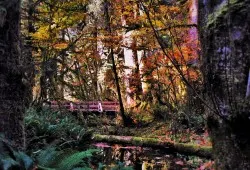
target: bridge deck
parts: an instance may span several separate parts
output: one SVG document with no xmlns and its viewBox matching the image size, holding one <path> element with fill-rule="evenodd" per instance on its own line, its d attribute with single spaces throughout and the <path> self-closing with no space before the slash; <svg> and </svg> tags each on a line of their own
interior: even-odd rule
<svg viewBox="0 0 250 170">
<path fill-rule="evenodd" d="M 110 101 L 90 101 L 76 102 L 60 101 L 62 102 L 55 101 L 51 101 L 49 105 L 50 108 L 54 110 L 61 109 L 65 109 L 70 111 L 74 111 L 91 112 L 108 112 L 106 111 L 118 112 L 119 110 L 119 104 L 118 102 Z"/>
</svg>

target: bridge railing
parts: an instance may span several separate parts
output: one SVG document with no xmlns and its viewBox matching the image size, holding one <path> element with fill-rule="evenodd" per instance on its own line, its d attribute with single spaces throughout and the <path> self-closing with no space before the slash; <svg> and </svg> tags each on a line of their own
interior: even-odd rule
<svg viewBox="0 0 250 170">
<path fill-rule="evenodd" d="M 106 111 L 107 112 L 111 111 L 114 112 L 118 112 L 119 110 L 119 103 L 114 101 L 91 101 L 73 102 L 63 101 L 59 102 L 55 101 L 51 101 L 49 105 L 50 108 L 54 110 L 64 109 L 66 110 L 73 111 L 90 112 L 102 112 Z"/>
</svg>

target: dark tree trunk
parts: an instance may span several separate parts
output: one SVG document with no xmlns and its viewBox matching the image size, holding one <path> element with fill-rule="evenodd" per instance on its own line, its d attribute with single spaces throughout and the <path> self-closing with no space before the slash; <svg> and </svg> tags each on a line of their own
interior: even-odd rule
<svg viewBox="0 0 250 170">
<path fill-rule="evenodd" d="M 112 70 L 114 74 L 116 86 L 118 97 L 120 109 L 120 114 L 122 118 L 122 122 L 124 126 L 128 126 L 128 125 L 132 124 L 132 122 L 131 118 L 127 117 L 125 114 L 124 106 L 123 103 L 122 99 L 120 86 L 119 81 L 118 73 L 117 72 L 117 68 L 116 66 L 114 52 L 113 45 L 111 45 L 110 50 L 110 54 L 112 62 Z M 107 30 L 109 34 L 109 36 L 112 36 L 112 32 L 110 20 L 109 7 L 109 2 L 106 0 L 104 2 L 104 4 L 105 16 L 107 28 Z"/>
<path fill-rule="evenodd" d="M 26 87 L 28 83 L 24 76 L 25 74 L 23 70 L 25 70 L 23 65 L 21 65 L 21 61 L 20 37 L 19 33 L 20 29 L 20 0 L 11 0 L 7 1 L 0 1 L 0 133 L 5 134 L 5 137 L 13 141 L 15 146 L 22 149 L 25 145 L 25 138 L 23 119 L 24 114 L 25 110 L 25 101 Z"/>
<path fill-rule="evenodd" d="M 26 31 L 27 31 L 28 35 L 22 34 L 21 39 L 22 43 L 21 44 L 22 52 L 21 61 L 21 65 L 24 65 L 25 67 L 24 71 L 25 75 L 24 74 L 26 80 L 30 83 L 29 84 L 26 88 L 25 92 L 26 92 L 25 96 L 26 100 L 25 101 L 25 105 L 28 107 L 30 103 L 33 99 L 32 88 L 35 83 L 34 81 L 35 73 L 34 62 L 32 54 L 32 50 L 33 50 L 31 39 L 32 41 L 31 34 L 35 32 L 35 30 L 32 20 L 33 22 L 32 18 L 34 14 L 34 8 L 35 8 L 33 4 L 34 4 L 33 0 L 28 0 L 27 2 L 23 2 L 25 7 L 27 8 L 26 10 L 24 9 L 23 8 L 22 13 L 24 13 L 24 18 L 21 18 L 21 22 L 26 23 L 25 25 L 24 23 L 22 28 L 21 26 L 21 31 L 22 29 Z M 26 17 L 28 18 L 26 20 L 25 16 Z"/>
<path fill-rule="evenodd" d="M 214 110 L 207 110 L 208 116 L 208 128 L 212 140 L 214 151 L 214 156 L 216 163 L 216 169 L 228 170 L 241 169 L 250 169 L 250 135 L 249 131 L 250 127 L 250 103 L 248 94 L 250 83 L 249 75 L 250 63 L 250 4 L 250 0 L 205 0 L 199 0 L 199 6 L 200 38 L 201 38 L 203 62 L 203 69 L 205 84 L 205 89 L 207 100 Z"/>
</svg>

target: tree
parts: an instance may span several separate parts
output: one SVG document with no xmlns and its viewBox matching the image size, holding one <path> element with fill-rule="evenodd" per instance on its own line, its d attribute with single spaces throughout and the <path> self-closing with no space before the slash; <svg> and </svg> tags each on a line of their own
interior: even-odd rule
<svg viewBox="0 0 250 170">
<path fill-rule="evenodd" d="M 120 109 L 120 114 L 122 118 L 122 122 L 124 126 L 128 126 L 131 123 L 130 120 L 125 114 L 122 98 L 121 93 L 120 87 L 118 74 L 117 73 L 117 69 L 115 61 L 113 45 L 111 45 L 110 50 L 110 54 L 112 62 L 112 69 L 114 74 L 116 86 L 118 97 Z M 104 6 L 106 21 L 107 28 L 109 36 L 112 36 L 111 24 L 110 23 L 109 4 L 107 0 L 104 1 Z"/>
<path fill-rule="evenodd" d="M 202 48 L 203 64 L 203 71 L 205 83 L 206 100 L 213 109 L 207 109 L 208 119 L 207 123 L 209 132 L 211 137 L 214 151 L 214 156 L 217 169 L 250 169 L 250 135 L 249 131 L 250 127 L 250 104 L 249 99 L 250 75 L 249 71 L 250 55 L 250 33 L 250 17 L 249 12 L 250 4 L 250 0 L 227 0 L 215 1 L 210 0 L 206 1 L 199 1 L 200 13 L 199 24 L 200 22 L 200 33 Z"/>
<path fill-rule="evenodd" d="M 80 56 L 81 51 L 77 47 L 83 48 L 84 45 L 78 43 L 81 41 L 84 34 L 82 31 L 85 26 L 86 11 L 87 1 L 83 0 L 77 1 L 65 1 L 63 2 L 59 0 L 55 1 L 47 0 L 37 0 L 32 3 L 33 11 L 31 18 L 33 19 L 33 25 L 34 29 L 32 32 L 32 38 L 34 58 L 36 62 L 36 68 L 38 73 L 35 78 L 41 81 L 37 80 L 35 97 L 37 98 L 38 103 L 49 98 L 53 100 L 64 100 L 64 91 L 71 92 L 71 89 L 75 89 L 74 82 L 69 82 L 71 77 L 75 78 L 75 74 L 80 70 L 75 70 L 74 67 L 78 61 L 77 52 Z M 77 69 L 81 69 L 80 65 Z"/>
<path fill-rule="evenodd" d="M 30 100 L 31 102 L 33 98 L 32 89 L 35 82 L 34 81 L 35 74 L 34 63 L 32 52 L 32 42 L 31 35 L 34 31 L 34 25 L 33 27 L 32 17 L 34 13 L 34 4 L 33 0 L 23 0 L 21 4 L 22 8 L 21 13 L 21 39 L 21 46 L 22 52 L 21 56 L 22 56 L 21 60 L 23 64 L 24 65 L 28 68 L 26 69 L 25 70 L 26 77 L 28 81 L 29 83 L 30 81 L 30 86 L 27 88 L 31 88 L 26 90 L 27 94 L 25 94 L 25 96 L 27 99 L 26 107 L 27 105 L 28 107 Z"/>
<path fill-rule="evenodd" d="M 20 45 L 20 0 L 12 0 L 8 1 L 1 1 L 0 4 L 0 133 L 3 133 L 7 139 L 13 140 L 15 146 L 22 149 L 25 145 L 25 137 L 23 119 L 24 114 L 25 110 L 25 104 L 26 98 L 25 94 L 27 94 L 26 90 L 29 84 L 25 76 L 25 71 L 26 67 L 22 61 Z"/>
<path fill-rule="evenodd" d="M 148 85 L 152 84 L 156 84 L 158 88 L 153 88 L 149 91 L 153 92 L 155 89 L 155 97 L 159 103 L 167 105 L 172 112 L 182 108 L 185 104 L 189 108 L 194 106 L 189 105 L 191 97 L 190 92 L 191 90 L 193 96 L 192 100 L 197 97 L 201 99 L 196 87 L 192 84 L 197 83 L 201 84 L 200 74 L 197 66 L 198 60 L 197 51 L 199 50 L 198 46 L 196 22 L 197 15 L 197 11 L 195 7 L 196 1 L 188 1 L 181 5 L 176 1 L 172 1 L 172 3 L 168 5 L 162 5 L 155 3 L 148 4 L 144 2 L 140 2 L 140 6 L 144 12 L 148 22 L 146 22 L 151 31 L 151 35 L 154 37 L 156 46 L 152 49 L 158 49 L 150 52 L 144 62 L 144 72 L 145 77 L 148 77 Z M 152 76 L 151 79 L 148 75 Z"/>
</svg>

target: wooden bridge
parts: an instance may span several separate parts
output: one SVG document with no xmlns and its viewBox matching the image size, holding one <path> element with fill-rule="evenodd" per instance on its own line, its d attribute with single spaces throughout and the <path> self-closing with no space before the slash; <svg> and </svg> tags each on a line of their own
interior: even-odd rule
<svg viewBox="0 0 250 170">
<path fill-rule="evenodd" d="M 56 101 L 51 101 L 46 104 L 46 105 L 53 110 L 65 109 L 72 112 L 74 111 L 87 112 L 118 112 L 119 110 L 119 102 L 109 101 L 86 101 L 78 102 L 60 101 L 62 102 Z"/>
</svg>

